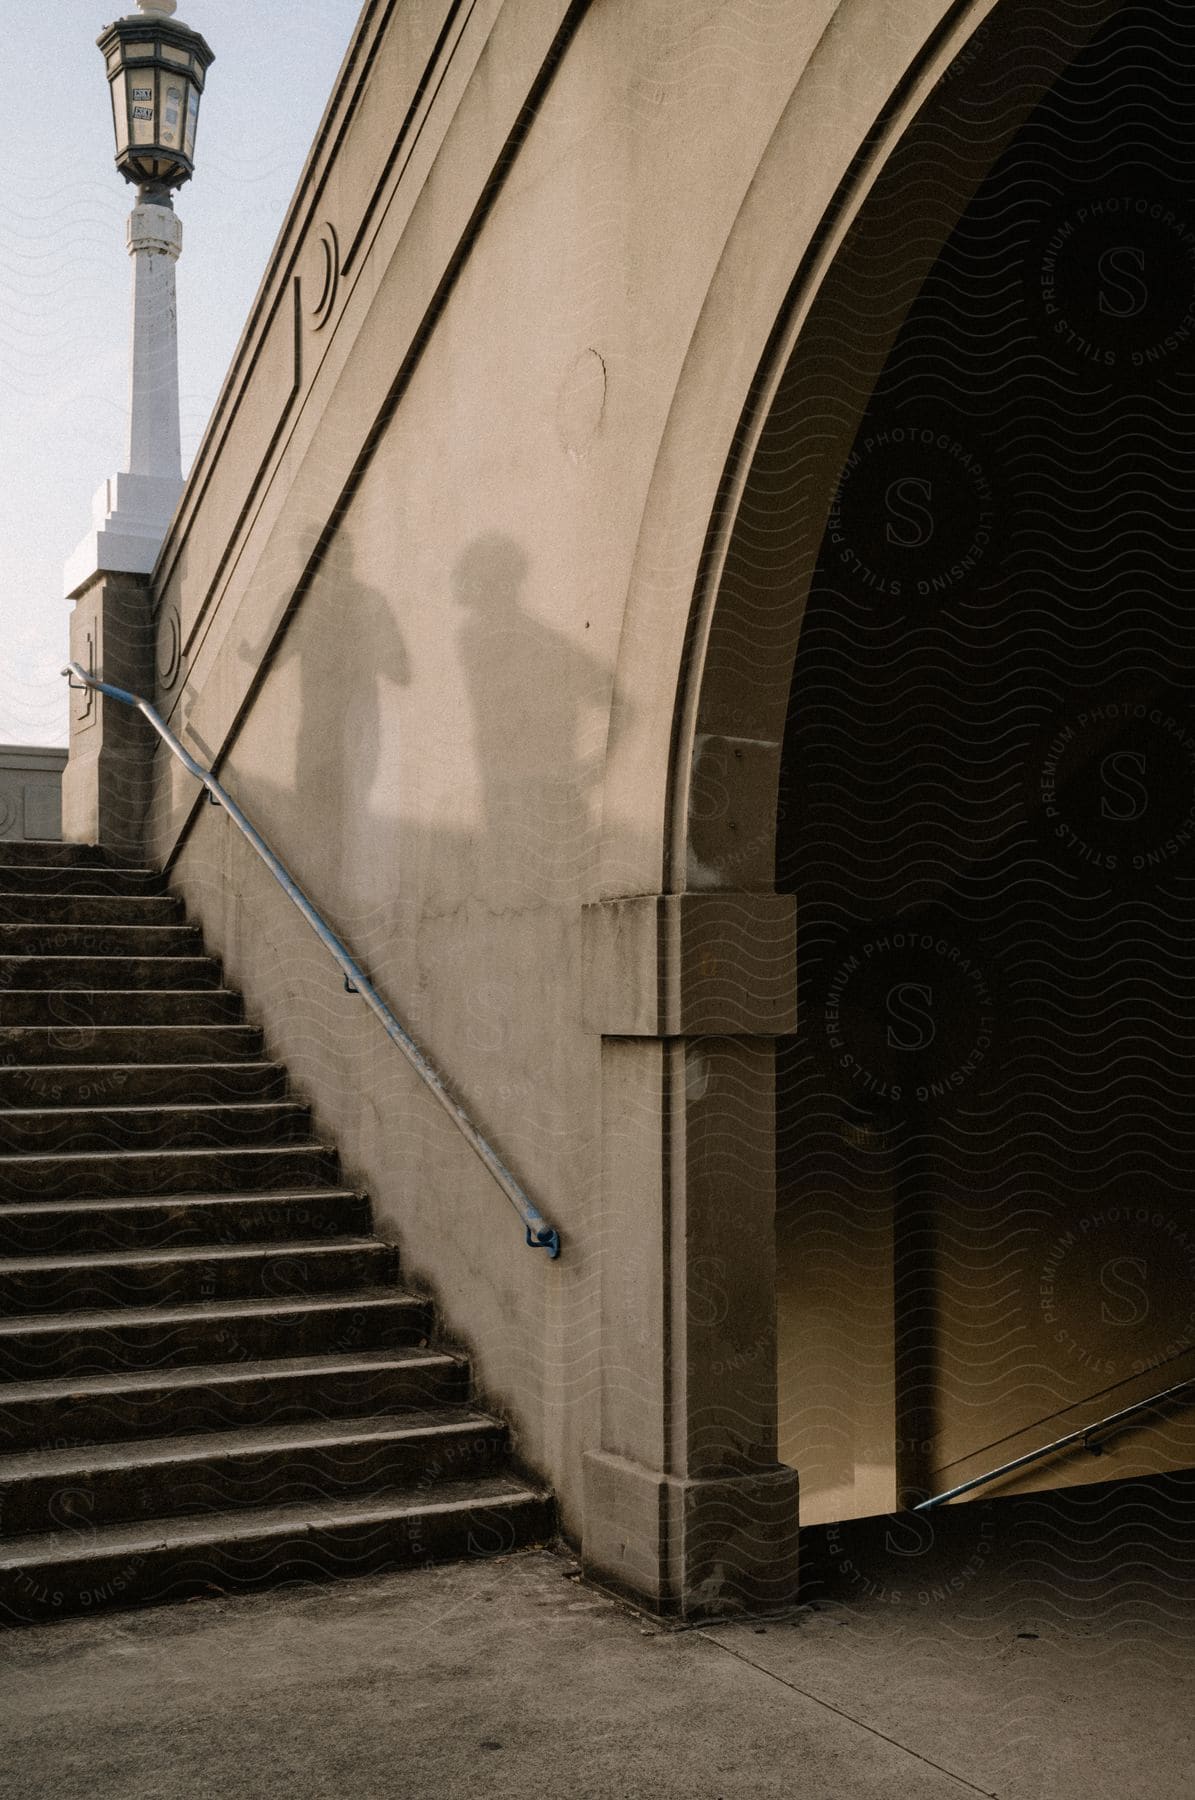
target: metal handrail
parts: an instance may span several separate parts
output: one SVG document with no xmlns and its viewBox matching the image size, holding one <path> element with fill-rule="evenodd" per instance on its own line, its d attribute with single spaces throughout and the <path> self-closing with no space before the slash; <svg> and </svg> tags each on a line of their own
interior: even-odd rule
<svg viewBox="0 0 1195 1800">
<path fill-rule="evenodd" d="M 176 758 L 206 788 L 211 799 L 224 808 L 286 894 L 336 960 L 344 975 L 347 992 L 359 994 L 379 1019 L 390 1038 L 395 1042 L 492 1175 L 523 1221 L 529 1247 L 546 1249 L 552 1260 L 560 1256 L 560 1233 L 544 1219 L 517 1180 L 449 1093 L 442 1078 L 391 1011 L 347 949 L 291 877 L 272 850 L 210 770 L 206 770 L 192 757 L 147 699 L 89 675 L 77 662 L 71 662 L 61 674 L 141 712 Z"/>
<path fill-rule="evenodd" d="M 1137 1414 L 1155 1407 L 1189 1389 L 1195 1388 L 1195 1379 L 1184 1381 L 1058 1439 L 1047 1445 L 1016 1458 L 920 1503 L 910 1510 L 917 1512 L 926 1512 L 1024 1467 L 1042 1460 L 1056 1452 L 1077 1444 L 1088 1447 L 1091 1440 L 1116 1425 Z"/>
</svg>

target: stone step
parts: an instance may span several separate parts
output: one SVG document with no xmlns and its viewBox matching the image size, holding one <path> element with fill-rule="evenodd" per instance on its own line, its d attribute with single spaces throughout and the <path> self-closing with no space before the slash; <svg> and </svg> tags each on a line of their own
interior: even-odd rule
<svg viewBox="0 0 1195 1800">
<path fill-rule="evenodd" d="M 210 1431 L 230 1431 L 245 1425 L 270 1426 L 462 1403 L 469 1397 L 468 1363 L 445 1351 L 410 1345 L 403 1349 L 287 1358 L 75 1379 L 0 1384 L 0 1439 L 9 1453 L 47 1446 L 66 1447 Z"/>
<path fill-rule="evenodd" d="M 263 1039 L 259 1028 L 242 1024 L 201 1025 L 114 1026 L 44 1024 L 27 1026 L 0 1026 L 0 1067 L 29 1070 L 69 1064 L 92 1072 L 99 1066 L 208 1062 L 225 1064 L 239 1060 L 256 1061 L 261 1058 Z"/>
<path fill-rule="evenodd" d="M 504 1554 L 552 1535 L 554 1518 L 551 1497 L 511 1475 L 497 1474 L 439 1484 L 415 1483 L 391 1493 L 332 1501 L 54 1533 L 13 1540 L 0 1553 L 0 1616 L 15 1624 L 53 1619 L 75 1612 L 184 1599 L 193 1595 L 371 1574 L 413 1564 L 427 1565 L 448 1558 Z"/>
<path fill-rule="evenodd" d="M 432 1490 L 437 1482 L 491 1472 L 506 1447 L 506 1430 L 498 1421 L 463 1407 L 327 1421 L 311 1421 L 97 1446 L 36 1451 L 0 1456 L 0 1515 L 5 1539 L 84 1524 L 96 1528 L 142 1520 L 326 1502 L 390 1491 L 416 1481 Z"/>
<path fill-rule="evenodd" d="M 129 1151 L 72 1155 L 0 1156 L 0 1202 L 96 1198 L 255 1191 L 295 1187 L 310 1188 L 339 1184 L 336 1152 L 326 1146 L 311 1144 L 286 1147 Z"/>
<path fill-rule="evenodd" d="M 64 867 L 113 867 L 113 860 L 101 846 L 63 842 L 59 840 L 34 840 L 26 841 L 0 840 L 0 885 L 3 879 L 3 872 L 10 868 L 30 865 Z"/>
<path fill-rule="evenodd" d="M 0 1206 L 0 1256 L 163 1250 L 198 1246 L 330 1237 L 365 1237 L 370 1233 L 371 1211 L 367 1197 L 350 1189 L 325 1188 L 307 1191 L 117 1200 L 85 1200 Z"/>
<path fill-rule="evenodd" d="M 219 988 L 222 969 L 218 960 L 200 954 L 181 957 L 63 956 L 0 956 L 0 992 L 60 990 L 74 992 L 92 989 L 115 990 L 185 990 Z"/>
<path fill-rule="evenodd" d="M 386 1350 L 426 1342 L 430 1324 L 429 1304 L 419 1297 L 389 1289 L 348 1294 L 265 1299 L 158 1308 L 109 1308 L 44 1318 L 36 1315 L 0 1320 L 0 1381 L 18 1382 L 155 1371 L 202 1364 L 314 1356 L 330 1351 Z"/>
<path fill-rule="evenodd" d="M 51 923 L 41 922 L 0 923 L 0 960 L 14 957 L 111 958 L 195 957 L 203 954 L 202 934 L 197 927 L 184 924 Z M 34 984 L 17 981 L 11 985 L 25 986 Z"/>
<path fill-rule="evenodd" d="M 0 1026 L 154 1025 L 158 1024 L 197 1025 L 241 1022 L 243 1011 L 241 996 L 224 988 L 208 988 L 192 990 L 64 989 L 0 991 Z"/>
<path fill-rule="evenodd" d="M 163 877 L 159 871 L 146 868 L 126 868 L 102 864 L 58 865 L 42 861 L 0 866 L 0 891 L 11 894 L 38 895 L 90 895 L 135 896 L 156 894 L 163 890 Z"/>
<path fill-rule="evenodd" d="M 264 1059 L 261 1032 L 244 1024 L 242 1003 L 155 871 L 120 868 L 90 849 L 0 849 L 0 1617 L 15 1621 L 230 1588 L 358 1573 L 446 1556 L 507 1550 L 553 1529 L 550 1497 L 499 1468 L 510 1454 L 504 1425 L 469 1408 L 470 1369 L 463 1359 L 429 1347 L 431 1304 L 398 1288 L 398 1252 L 371 1235 L 368 1199 L 341 1184 L 335 1150 L 313 1139 L 309 1108 L 286 1093 L 286 1071 Z"/>
<path fill-rule="evenodd" d="M 337 1238 L 62 1255 L 47 1257 L 28 1255 L 0 1258 L 0 1317 L 8 1318 L 120 1307 L 170 1307 L 274 1296 L 343 1293 L 358 1287 L 381 1288 L 398 1278 L 397 1250 L 375 1238 Z"/>
<path fill-rule="evenodd" d="M 24 1067 L 0 1067 L 0 1121 L 6 1109 L 54 1109 L 141 1106 L 231 1105 L 246 1102 L 277 1101 L 286 1098 L 286 1072 L 280 1065 L 261 1061 L 231 1062 L 136 1064 L 54 1064 Z"/>
<path fill-rule="evenodd" d="M 111 926 L 131 928 L 180 924 L 185 918 L 183 900 L 168 894 L 124 897 L 63 894 L 26 894 L 9 891 L 0 873 L 0 922 L 15 925 L 28 924 L 36 926 L 69 925 L 84 927 Z"/>
<path fill-rule="evenodd" d="M 112 1103 L 70 1108 L 0 1110 L 0 1155 L 56 1155 L 157 1148 L 268 1147 L 311 1142 L 310 1109 L 298 1102 L 236 1102 L 228 1104 L 136 1106 L 121 1103 L 114 1097 Z"/>
</svg>

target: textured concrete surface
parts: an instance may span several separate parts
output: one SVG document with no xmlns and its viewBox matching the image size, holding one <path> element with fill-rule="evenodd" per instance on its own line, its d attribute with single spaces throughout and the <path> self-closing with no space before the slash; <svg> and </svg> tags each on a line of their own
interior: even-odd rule
<svg viewBox="0 0 1195 1800">
<path fill-rule="evenodd" d="M 670 822 L 691 817 L 673 787 L 691 758 L 699 666 L 688 616 L 730 447 L 798 266 L 828 211 L 845 225 L 839 182 L 882 159 L 856 156 L 879 116 L 893 135 L 915 98 L 906 73 L 929 85 L 994 1 L 908 0 L 876 10 L 875 0 L 491 0 L 454 11 L 432 2 L 362 10 L 360 30 L 156 572 L 157 703 L 282 857 L 566 1243 L 559 1264 L 531 1256 L 500 1192 L 219 809 L 192 814 L 197 791 L 165 752 L 157 759 L 146 855 L 165 861 L 206 937 L 375 1207 L 379 1233 L 396 1242 L 559 1502 L 570 1534 L 634 1540 L 645 1588 L 660 1580 L 659 1505 L 632 1506 L 667 1483 L 773 1464 L 754 1437 L 775 1415 L 769 1263 L 774 1120 L 764 1078 L 792 937 L 765 922 L 776 802 L 766 775 L 782 735 L 790 633 L 736 634 L 742 688 L 702 713 L 702 779 L 732 783 L 695 804 L 705 837 L 676 863 L 705 894 L 684 898 L 666 1018 L 627 1038 L 625 1004 L 602 1009 L 610 1038 L 582 1021 L 582 905 L 610 895 L 678 911 Z M 614 1518 L 587 1515 L 584 1457 L 600 1450 L 633 1470 L 587 1491 L 626 1501 Z M 677 1083 L 674 1026 L 707 1034 L 733 995 L 732 1036 L 694 1038 L 689 1077 Z M 692 1333 L 663 1300 L 689 1283 L 704 1290 Z M 769 1571 L 776 1540 L 761 1506 L 753 1531 Z M 688 1228 L 672 1242 L 659 1221 L 684 1204 Z M 720 1559 L 750 1574 L 739 1529 Z M 675 1151 L 679 1091 L 691 1157 Z M 658 1192 L 663 1169 L 690 1194 Z"/>
<path fill-rule="evenodd" d="M 1076 1611 L 1059 1603 L 1060 1584 L 1000 1557 L 947 1598 L 926 1604 L 913 1584 L 849 1600 L 823 1599 L 767 1624 L 670 1631 L 579 1581 L 568 1558 L 533 1552 L 493 1562 L 408 1572 L 359 1582 L 66 1623 L 0 1636 L 1 1796 L 63 1800 L 202 1800 L 208 1796 L 400 1796 L 405 1800 L 569 1795 L 572 1800 L 684 1795 L 699 1800 L 778 1795 L 840 1800 L 895 1795 L 914 1800 L 982 1793 L 1008 1800 L 1054 1800 L 1146 1794 L 1150 1800 L 1189 1800 L 1193 1615 L 1174 1592 L 1114 1581 Z"/>
<path fill-rule="evenodd" d="M 1195 1474 L 1185 1471 L 1139 1483 L 1114 1482 L 962 1505 L 926 1518 L 904 1515 L 803 1532 L 804 1593 L 814 1602 L 792 1622 L 759 1632 L 739 1626 L 710 1630 L 710 1638 L 792 1688 L 811 1695 L 954 1773 L 976 1791 L 1009 1800 L 1119 1800 L 1129 1795 L 1155 1800 L 1192 1800 L 1195 1783 Z"/>
</svg>

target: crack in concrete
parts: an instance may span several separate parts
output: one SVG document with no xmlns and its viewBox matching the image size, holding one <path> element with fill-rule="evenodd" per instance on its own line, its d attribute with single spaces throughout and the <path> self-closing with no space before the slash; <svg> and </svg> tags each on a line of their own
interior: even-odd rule
<svg viewBox="0 0 1195 1800">
<path fill-rule="evenodd" d="M 995 1790 L 983 1789 L 965 1777 L 895 1739 L 884 1732 L 792 1682 L 711 1635 L 708 1630 L 701 1630 L 698 1635 L 737 1660 L 828 1711 L 957 1782 L 973 1793 L 984 1796 L 984 1800 L 1000 1800 Z"/>
</svg>

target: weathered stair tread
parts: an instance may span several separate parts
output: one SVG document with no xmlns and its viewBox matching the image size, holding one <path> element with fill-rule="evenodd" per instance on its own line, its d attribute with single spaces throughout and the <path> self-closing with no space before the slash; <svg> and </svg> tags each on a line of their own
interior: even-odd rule
<svg viewBox="0 0 1195 1800">
<path fill-rule="evenodd" d="M 108 1198 L 91 1196 L 35 1202 L 0 1202 L 0 1217 L 42 1216 L 48 1213 L 95 1214 L 148 1212 L 165 1207 L 181 1211 L 190 1206 L 221 1207 L 266 1206 L 288 1202 L 343 1200 L 349 1202 L 362 1198 L 360 1190 L 349 1187 L 319 1186 L 209 1193 L 203 1192 L 154 1195 L 117 1196 Z"/>
<path fill-rule="evenodd" d="M 120 960 L 204 955 L 200 928 L 184 922 L 122 921 L 110 920 L 99 924 L 60 920 L 39 920 L 11 921 L 0 918 L 0 958 L 31 957 L 82 957 Z"/>
<path fill-rule="evenodd" d="M 355 1288 L 341 1293 L 240 1300 L 232 1302 L 207 1302 L 149 1308 L 117 1307 L 50 1314 L 25 1314 L 0 1320 L 0 1339 L 22 1333 L 43 1332 L 51 1335 L 74 1330 L 112 1329 L 134 1324 L 160 1327 L 201 1322 L 227 1322 L 258 1317 L 309 1315 L 323 1311 L 372 1310 L 403 1305 L 416 1309 L 428 1306 L 424 1297 L 399 1289 Z"/>
<path fill-rule="evenodd" d="M 371 1374 L 381 1371 L 404 1372 L 412 1368 L 445 1369 L 463 1367 L 463 1359 L 445 1350 L 415 1345 L 398 1350 L 360 1351 L 202 1365 L 85 1377 L 41 1380 L 33 1382 L 0 1382 L 0 1416 L 5 1408 L 41 1401 L 102 1399 L 140 1392 L 186 1392 L 214 1387 L 233 1388 L 276 1378 L 290 1379 L 308 1376 Z"/>
<path fill-rule="evenodd" d="M 16 895 L 42 894 L 122 897 L 140 895 L 155 895 L 163 891 L 163 879 L 160 872 L 98 864 L 82 866 L 36 864 L 7 864 L 2 871 L 4 892 Z"/>
<path fill-rule="evenodd" d="M 70 874 L 132 876 L 161 881 L 161 871 L 141 864 L 127 863 L 102 850 L 99 856 L 65 857 L 53 854 L 57 848 L 65 848 L 55 840 L 32 840 L 36 853 L 29 858 L 7 855 L 0 859 L 0 874 L 7 879 L 33 872 L 53 875 L 61 879 Z M 95 851 L 100 846 L 81 846 L 86 851 Z"/>
<path fill-rule="evenodd" d="M 252 1456 L 263 1451 L 284 1450 L 295 1455 L 332 1445 L 369 1444 L 428 1438 L 447 1439 L 499 1432 L 504 1429 L 495 1418 L 458 1405 L 332 1420 L 207 1432 L 0 1456 L 0 1486 L 27 1479 L 83 1479 L 98 1472 L 129 1471 L 189 1463 L 203 1463 L 222 1456 Z"/>
<path fill-rule="evenodd" d="M 43 851 L 36 859 L 28 860 L 5 857 L 0 863 L 0 877 L 7 880 L 30 874 L 53 877 L 61 880 L 70 875 L 94 876 L 107 875 L 157 881 L 162 880 L 161 871 L 143 866 L 114 862 L 103 856 L 97 859 L 66 860 L 47 858 Z M 52 848 L 48 842 L 45 849 Z"/>
<path fill-rule="evenodd" d="M 117 1059 L 110 1063 L 86 1065 L 93 1079 L 103 1073 L 124 1072 L 146 1075 L 167 1070 L 177 1074 L 189 1070 L 210 1070 L 212 1065 L 206 1061 L 162 1059 L 156 1062 L 124 1061 Z M 71 1061 L 58 1064 L 42 1063 L 31 1065 L 5 1064 L 5 1069 L 28 1069 L 47 1079 L 55 1074 L 75 1076 L 79 1073 L 80 1065 Z M 133 1035 L 140 1037 L 147 1028 L 114 1026 L 96 1027 L 67 1026 L 61 1029 L 102 1033 L 107 1037 L 125 1035 L 131 1043 Z M 195 1028 L 163 1025 L 152 1028 L 156 1037 L 174 1030 L 184 1034 Z M 36 1032 L 52 1029 L 47 1027 L 5 1027 L 10 1032 Z M 244 1030 L 252 1028 L 211 1026 L 204 1029 L 214 1032 L 222 1030 Z M 247 1059 L 231 1059 L 228 1066 L 243 1068 Z M 262 1066 L 280 1067 L 259 1056 L 254 1061 Z"/>
<path fill-rule="evenodd" d="M 85 1254 L 165 1251 L 172 1247 L 262 1243 L 319 1237 L 324 1242 L 369 1233 L 371 1218 L 368 1197 L 358 1191 L 331 1187 L 257 1191 L 238 1188 L 227 1194 L 97 1197 L 89 1195 L 77 1200 L 43 1197 L 0 1200 L 0 1257 L 44 1256 L 62 1258 Z"/>
<path fill-rule="evenodd" d="M 309 1143 L 314 1135 L 309 1107 L 297 1099 L 217 1097 L 161 1101 L 147 1105 L 115 1095 L 107 1106 L 82 1105 L 70 1108 L 34 1106 L 0 1108 L 0 1161 L 22 1156 L 104 1155 L 154 1149 L 169 1153 L 186 1149 L 286 1148 Z"/>
<path fill-rule="evenodd" d="M 138 1149 L 123 1147 L 109 1150 L 43 1151 L 0 1154 L 0 1194 L 7 1193 L 25 1177 L 32 1181 L 34 1188 L 44 1188 L 45 1178 L 55 1173 L 67 1176 L 78 1170 L 99 1167 L 104 1173 L 131 1172 L 169 1163 L 172 1170 L 193 1170 L 200 1179 L 205 1168 L 220 1170 L 231 1163 L 258 1162 L 267 1171 L 272 1161 L 294 1158 L 309 1161 L 313 1159 L 335 1159 L 332 1145 L 312 1138 L 269 1144 L 232 1144 L 171 1147 L 161 1146 Z M 66 1193 L 49 1198 L 69 1199 L 75 1196 Z M 163 1196 L 174 1190 L 163 1189 Z"/>
<path fill-rule="evenodd" d="M 118 1099 L 105 1106 L 29 1106 L 0 1108 L 0 1127 L 10 1142 L 15 1138 L 34 1143 L 35 1148 L 5 1149 L 4 1155 L 39 1155 L 71 1153 L 41 1144 L 41 1135 L 64 1139 L 69 1145 L 72 1134 L 79 1139 L 89 1133 L 100 1139 L 110 1121 L 113 1151 L 151 1147 L 120 1142 L 120 1134 L 150 1134 L 159 1125 L 165 1141 L 158 1147 L 173 1148 L 170 1136 L 188 1126 L 194 1129 L 200 1126 L 295 1127 L 299 1122 L 308 1123 L 310 1110 L 299 1100 L 221 1099 L 121 1103 Z M 199 1148 L 207 1145 L 177 1146 Z"/>
<path fill-rule="evenodd" d="M 164 892 L 147 895 L 80 894 L 72 891 L 56 894 L 52 892 L 32 893 L 10 890 L 4 880 L 4 871 L 0 869 L 0 918 L 7 925 L 44 927 L 57 925 L 74 926 L 142 925 L 156 920 L 178 924 L 185 924 L 185 911 L 181 899 Z"/>
<path fill-rule="evenodd" d="M 285 1255 L 326 1255 L 387 1249 L 376 1237 L 347 1236 L 330 1238 L 190 1246 L 158 1250 L 82 1252 L 65 1256 L 33 1256 L 0 1257 L 0 1276 L 10 1273 L 32 1274 L 76 1270 L 81 1273 L 98 1269 L 115 1269 L 162 1265 L 167 1266 L 263 1258 L 272 1259 Z"/>
<path fill-rule="evenodd" d="M 27 987 L 5 986 L 2 997 L 13 1000 L 36 999 L 44 1001 L 52 998 L 64 1003 L 83 1002 L 94 998 L 98 991 L 106 1002 L 139 1001 L 164 996 L 191 1001 L 197 998 L 216 999 L 226 1002 L 240 1002 L 241 996 L 234 991 L 223 987 L 218 982 L 201 989 L 182 987 L 169 983 L 158 987 L 104 987 L 98 990 L 92 985 L 77 987 Z M 204 962 L 205 958 L 183 959 Z M 170 963 L 181 959 L 161 959 Z"/>
<path fill-rule="evenodd" d="M 337 1155 L 329 1145 L 300 1138 L 280 1142 L 207 1144 L 197 1146 L 102 1149 L 0 1155 L 0 1198 L 20 1203 L 43 1199 L 53 1203 L 76 1197 L 131 1198 L 205 1189 L 212 1192 L 242 1192 L 247 1189 L 339 1185 L 341 1178 Z"/>
<path fill-rule="evenodd" d="M 123 861 L 117 854 L 101 846 L 67 843 L 58 839 L 28 840 L 28 848 L 34 853 L 28 856 L 17 854 L 18 840 L 6 840 L 0 848 L 0 875 L 35 868 L 62 874 L 65 870 L 132 874 L 161 879 L 161 871 L 143 864 Z"/>
<path fill-rule="evenodd" d="M 118 1021 L 101 1025 L 75 1021 L 27 1025 L 2 1025 L 0 1029 L 5 1039 L 13 1038 L 31 1043 L 52 1033 L 57 1043 L 63 1038 L 87 1036 L 99 1040 L 102 1048 L 114 1050 L 128 1049 L 147 1038 L 156 1050 L 181 1045 L 198 1031 L 222 1044 L 250 1038 L 261 1043 L 261 1029 L 238 1020 L 214 1022 L 202 1025 L 164 1021 L 151 1024 Z M 142 1058 L 117 1056 L 112 1059 L 116 1064 L 140 1065 Z M 261 1060 L 259 1050 L 252 1060 Z"/>
<path fill-rule="evenodd" d="M 196 1112 L 218 1112 L 231 1111 L 236 1113 L 275 1115 L 279 1112 L 292 1112 L 303 1109 L 303 1103 L 298 1101 L 253 1101 L 242 1101 L 133 1103 L 128 1105 L 112 1105 L 97 1107 L 71 1107 L 72 1116 L 90 1120 L 110 1117 L 114 1114 L 122 1118 L 140 1115 L 155 1117 L 166 1115 L 189 1116 Z M 57 1118 L 58 1108 L 40 1106 L 36 1107 L 4 1108 L 0 1114 L 3 1119 L 19 1122 L 48 1116 Z"/>
<path fill-rule="evenodd" d="M 70 1024 L 48 1023 L 17 1025 L 0 1023 L 0 1055 L 5 1069 L 22 1069 L 34 1074 L 51 1066 L 89 1072 L 104 1067 L 160 1066 L 176 1052 L 190 1061 L 228 1065 L 244 1062 L 261 1062 L 263 1051 L 261 1028 L 233 1021 L 182 1024 L 158 1023 L 151 1026 L 122 1024 L 94 1025 L 76 1021 Z"/>
<path fill-rule="evenodd" d="M 29 838 L 18 840 L 6 840 L 0 843 L 0 871 L 32 862 L 70 867 L 87 866 L 110 866 L 114 854 L 99 845 L 88 845 L 55 838 Z"/>
<path fill-rule="evenodd" d="M 546 1506 L 549 1494 L 512 1476 L 498 1474 L 430 1485 L 422 1482 L 361 1498 L 145 1521 L 135 1525 L 105 1526 L 87 1533 L 60 1532 L 12 1539 L 0 1546 L 0 1575 L 48 1565 L 61 1569 L 71 1563 L 90 1564 L 108 1557 L 132 1557 L 160 1551 L 213 1548 L 238 1542 L 248 1545 L 274 1538 L 285 1540 L 424 1517 Z"/>
<path fill-rule="evenodd" d="M 51 963 L 65 966 L 65 973 L 79 977 L 82 988 L 89 986 L 87 978 L 98 960 L 108 964 L 148 964 L 151 972 L 167 972 L 178 964 L 202 963 L 209 966 L 218 966 L 218 959 L 198 948 L 160 954 L 128 954 L 101 952 L 92 948 L 85 952 L 0 950 L 0 964 L 11 965 L 13 973 L 20 973 L 22 965 Z M 32 927 L 9 925 L 2 926 L 3 933 L 27 931 Z M 0 936 L 0 947 L 8 940 Z M 174 985 L 168 981 L 160 984 L 167 987 Z M 68 929 L 60 926 L 56 930 Z"/>
<path fill-rule="evenodd" d="M 230 1105 L 239 1103 L 230 1096 L 247 1086 L 259 1101 L 285 1100 L 285 1092 L 257 1093 L 270 1088 L 285 1090 L 286 1076 L 283 1066 L 259 1056 L 255 1058 L 202 1061 L 196 1060 L 94 1063 L 0 1064 L 0 1119 L 15 1111 L 78 1111 L 80 1098 L 87 1103 L 96 1090 L 119 1096 L 122 1087 L 135 1096 L 128 1105 L 155 1110 L 162 1106 Z M 197 1087 L 218 1097 L 196 1101 L 190 1092 Z M 20 1100 L 4 1104 L 3 1092 L 20 1089 Z M 153 1098 L 155 1087 L 187 1098 Z"/>
<path fill-rule="evenodd" d="M 66 966 L 67 972 L 80 978 L 81 986 L 89 986 L 87 979 L 97 960 L 107 963 L 147 963 L 153 969 L 167 970 L 176 964 L 200 962 L 218 967 L 218 959 L 197 948 L 155 955 L 135 952 L 128 954 L 101 952 L 92 947 L 85 952 L 77 945 L 75 953 L 60 950 L 46 951 L 11 950 L 0 953 L 0 963 L 14 965 L 14 973 L 19 972 L 21 965 L 50 963 Z M 7 934 L 31 931 L 34 927 L 7 924 L 0 928 L 0 946 L 8 941 Z M 55 930 L 75 929 L 88 936 L 89 928 L 55 926 Z M 177 933 L 179 928 L 157 927 Z"/>
<path fill-rule="evenodd" d="M 221 986 L 207 985 L 161 988 L 92 986 L 81 990 L 49 987 L 3 988 L 0 992 L 0 1022 L 7 1028 L 37 1025 L 59 1029 L 75 1026 L 99 1027 L 104 1025 L 145 1026 L 160 1024 L 201 1025 L 243 1022 L 243 997 Z"/>
<path fill-rule="evenodd" d="M 7 992 L 28 991 L 70 993 L 100 986 L 107 991 L 157 992 L 180 989 L 191 992 L 197 985 L 205 989 L 221 986 L 221 970 L 218 960 L 193 947 L 180 953 L 151 955 L 92 952 L 86 955 L 51 952 L 0 952 L 0 977 Z"/>
<path fill-rule="evenodd" d="M 213 1069 L 279 1069 L 281 1065 L 261 1057 L 231 1057 L 225 1062 L 194 1062 L 190 1060 L 150 1062 L 91 1062 L 85 1063 L 87 1077 L 95 1081 L 102 1075 L 160 1075 L 166 1068 L 174 1075 L 211 1075 Z M 78 1062 L 12 1062 L 4 1065 L 6 1071 L 28 1071 L 48 1080 L 53 1075 L 80 1075 Z M 68 1031 L 136 1033 L 139 1038 L 145 1026 L 120 1026 L 116 1024 L 99 1024 L 99 1026 L 67 1026 Z M 205 1031 L 252 1031 L 252 1026 L 210 1024 L 199 1029 Z M 197 1027 L 190 1024 L 159 1024 L 152 1029 L 157 1033 L 164 1031 L 194 1031 Z M 49 1027 L 33 1026 L 8 1026 L 11 1031 L 42 1031 Z"/>
<path fill-rule="evenodd" d="M 332 1146 L 317 1139 L 308 1142 L 269 1146 L 252 1146 L 184 1147 L 178 1150 L 158 1148 L 146 1149 L 120 1149 L 109 1152 L 41 1152 L 0 1155 L 0 1165 L 20 1171 L 20 1165 L 45 1162 L 81 1164 L 105 1158 L 150 1161 L 163 1155 L 212 1159 L 226 1157 L 232 1148 L 239 1155 L 270 1155 L 278 1151 L 313 1150 L 330 1153 Z"/>
</svg>

